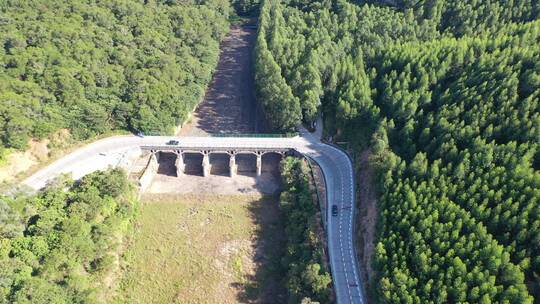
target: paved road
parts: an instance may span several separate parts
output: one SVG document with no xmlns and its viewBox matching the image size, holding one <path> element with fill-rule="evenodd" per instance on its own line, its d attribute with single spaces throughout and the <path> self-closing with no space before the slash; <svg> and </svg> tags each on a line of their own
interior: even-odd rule
<svg viewBox="0 0 540 304">
<path fill-rule="evenodd" d="M 302 136 L 309 143 L 308 150 L 297 149 L 301 152 L 315 160 L 322 169 L 327 189 L 327 200 L 330 205 L 334 204 L 338 206 L 338 217 L 331 216 L 331 207 L 327 208 L 328 225 L 327 230 L 328 244 L 333 281 L 338 303 L 366 303 L 361 277 L 358 272 L 358 266 L 353 242 L 354 232 L 355 204 L 354 173 L 351 160 L 343 151 L 332 146 L 320 143 L 317 139 L 303 129 Z"/>
<path fill-rule="evenodd" d="M 340 213 L 335 217 L 328 214 L 328 245 L 333 280 L 337 297 L 338 303 L 365 303 L 353 245 L 355 198 L 353 169 L 351 162 L 346 154 L 337 148 L 324 144 L 307 132 L 303 131 L 301 136 L 290 138 L 227 138 L 205 137 L 179 137 L 180 146 L 191 147 L 214 147 L 257 148 L 289 148 L 294 149 L 310 157 L 319 164 L 324 174 L 327 187 L 328 203 L 337 205 Z M 94 171 L 128 162 L 130 158 L 139 155 L 141 146 L 161 146 L 172 137 L 154 137 L 116 136 L 97 141 L 62 158 L 23 181 L 25 185 L 36 190 L 42 188 L 52 179 L 62 173 L 70 173 L 76 179 Z M 331 208 L 327 208 L 328 213 L 332 212 Z"/>
</svg>

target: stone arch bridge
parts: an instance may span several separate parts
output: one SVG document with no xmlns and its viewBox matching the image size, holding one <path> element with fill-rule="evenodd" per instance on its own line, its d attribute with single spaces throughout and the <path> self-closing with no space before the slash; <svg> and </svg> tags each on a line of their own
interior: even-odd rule
<svg viewBox="0 0 540 304">
<path fill-rule="evenodd" d="M 176 175 L 181 176 L 185 174 L 187 162 L 191 162 L 191 165 L 199 165 L 202 169 L 202 175 L 206 177 L 211 174 L 213 166 L 218 165 L 223 166 L 223 156 L 228 160 L 226 166 L 229 177 L 235 177 L 239 169 L 239 161 L 245 167 L 251 165 L 245 163 L 252 163 L 253 169 L 259 177 L 262 173 L 266 156 L 271 155 L 280 159 L 287 155 L 297 155 L 298 153 L 294 149 L 290 148 L 232 147 L 201 147 L 157 146 L 141 146 L 141 151 L 151 152 L 149 167 L 156 171 L 163 154 L 172 154 L 176 158 L 174 162 L 176 169 Z M 213 156 L 221 156 L 221 159 L 214 158 Z M 201 157 L 189 157 L 189 156 L 197 155 Z M 253 161 L 247 160 L 250 156 Z"/>
</svg>

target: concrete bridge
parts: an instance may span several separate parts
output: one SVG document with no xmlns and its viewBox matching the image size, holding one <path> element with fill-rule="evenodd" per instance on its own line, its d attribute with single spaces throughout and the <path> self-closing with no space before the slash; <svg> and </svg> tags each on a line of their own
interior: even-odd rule
<svg viewBox="0 0 540 304">
<path fill-rule="evenodd" d="M 151 152 L 149 168 L 153 170 L 157 170 L 162 156 L 167 154 L 175 156 L 174 164 L 177 176 L 183 176 L 186 172 L 186 166 L 197 167 L 201 168 L 202 175 L 206 177 L 210 175 L 214 166 L 225 167 L 230 177 L 235 177 L 239 170 L 239 165 L 242 171 L 250 171 L 249 166 L 253 168 L 257 176 L 261 176 L 263 169 L 265 160 L 270 157 L 281 159 L 283 156 L 297 154 L 292 148 L 233 147 L 206 147 L 170 146 L 166 145 L 164 146 L 141 146 L 142 152 L 146 151 Z M 277 164 L 274 160 L 272 164 Z"/>
</svg>

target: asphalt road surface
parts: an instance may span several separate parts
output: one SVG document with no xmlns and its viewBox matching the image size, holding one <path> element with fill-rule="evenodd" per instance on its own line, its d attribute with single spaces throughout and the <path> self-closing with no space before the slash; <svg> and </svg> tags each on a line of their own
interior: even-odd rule
<svg viewBox="0 0 540 304">
<path fill-rule="evenodd" d="M 303 131 L 301 136 L 290 138 L 233 138 L 211 137 L 154 137 L 116 136 L 97 141 L 82 148 L 60 159 L 26 179 L 23 184 L 35 190 L 41 189 L 49 182 L 62 173 L 71 174 L 73 178 L 77 179 L 89 173 L 109 167 L 128 165 L 130 159 L 140 155 L 140 146 L 164 146 L 169 139 L 178 139 L 179 147 L 183 147 L 256 148 L 288 148 L 295 149 L 316 161 L 323 171 L 327 188 L 327 200 L 330 205 L 336 204 L 339 210 L 338 215 L 333 217 L 330 213 L 332 208 L 327 208 L 328 225 L 327 229 L 329 254 L 333 281 L 338 303 L 366 303 L 359 274 L 353 242 L 355 201 L 354 178 L 352 163 L 344 152 L 332 146 L 324 144 L 307 132 Z"/>
</svg>

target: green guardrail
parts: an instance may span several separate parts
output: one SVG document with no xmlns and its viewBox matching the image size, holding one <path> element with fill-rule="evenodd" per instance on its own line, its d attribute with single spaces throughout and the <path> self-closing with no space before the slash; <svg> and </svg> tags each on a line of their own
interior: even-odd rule
<svg viewBox="0 0 540 304">
<path fill-rule="evenodd" d="M 212 133 L 207 136 L 214 137 L 242 137 L 265 138 L 291 138 L 297 136 L 299 136 L 299 132 L 290 132 L 286 133 L 276 134 L 254 133 Z M 144 132 L 143 135 L 146 136 L 175 136 L 164 132 Z"/>
<path fill-rule="evenodd" d="M 137 132 L 133 134 L 141 134 L 143 136 L 171 136 L 173 135 L 169 134 L 166 132 L 150 131 L 152 132 Z"/>
<path fill-rule="evenodd" d="M 212 137 L 243 137 L 264 138 L 289 138 L 294 137 L 299 135 L 299 133 L 297 132 L 288 132 L 290 133 L 277 134 L 273 134 L 241 133 L 220 133 L 208 134 Z"/>
</svg>

